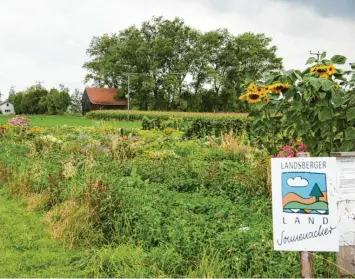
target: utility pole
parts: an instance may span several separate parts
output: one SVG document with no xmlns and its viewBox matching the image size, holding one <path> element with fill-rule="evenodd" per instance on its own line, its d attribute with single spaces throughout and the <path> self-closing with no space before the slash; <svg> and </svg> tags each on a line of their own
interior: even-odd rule
<svg viewBox="0 0 355 279">
<path fill-rule="evenodd" d="M 310 51 L 310 55 L 317 55 L 317 60 L 318 62 L 321 55 L 322 54 L 318 51 L 317 53 L 312 53 L 312 51 Z"/>
</svg>

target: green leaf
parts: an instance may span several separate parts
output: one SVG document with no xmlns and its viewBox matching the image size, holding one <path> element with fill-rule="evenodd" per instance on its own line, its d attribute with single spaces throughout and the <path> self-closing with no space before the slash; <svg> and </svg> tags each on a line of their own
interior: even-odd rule
<svg viewBox="0 0 355 279">
<path fill-rule="evenodd" d="M 347 120 L 350 121 L 355 119 L 355 108 L 352 108 L 348 110 L 346 114 Z"/>
<path fill-rule="evenodd" d="M 334 55 L 331 59 L 332 62 L 336 64 L 345 64 L 346 60 L 346 57 L 341 55 Z"/>
<path fill-rule="evenodd" d="M 301 72 L 299 71 L 294 71 L 294 74 L 298 80 L 302 81 L 302 79 Z"/>
<path fill-rule="evenodd" d="M 348 140 L 354 140 L 355 138 L 355 129 L 351 127 L 349 127 L 349 128 L 345 130 L 345 138 Z"/>
<path fill-rule="evenodd" d="M 317 62 L 317 59 L 315 57 L 311 57 L 307 59 L 309 60 L 306 61 L 306 65 L 309 64 L 311 64 Z"/>
<path fill-rule="evenodd" d="M 351 67 L 351 69 L 355 70 L 355 63 L 350 63 Z"/>
<path fill-rule="evenodd" d="M 326 56 L 326 52 L 324 51 L 321 55 L 320 59 L 324 59 Z"/>
<path fill-rule="evenodd" d="M 292 104 L 292 108 L 295 110 L 301 110 L 303 108 L 303 104 L 299 101 L 294 101 Z"/>
<path fill-rule="evenodd" d="M 310 83 L 313 88 L 317 91 L 319 90 L 322 85 L 322 84 L 319 78 L 311 77 L 310 76 L 309 81 Z"/>
<path fill-rule="evenodd" d="M 332 110 L 328 107 L 323 107 L 319 113 L 318 114 L 319 121 L 323 122 L 326 121 L 331 120 L 332 118 L 333 113 Z"/>
<path fill-rule="evenodd" d="M 321 82 L 322 86 L 322 90 L 327 91 L 329 91 L 333 86 L 333 82 L 329 80 L 323 79 L 322 77 Z"/>
<path fill-rule="evenodd" d="M 292 86 L 286 91 L 285 96 L 287 99 L 293 98 L 296 93 L 297 95 L 297 92 L 295 86 Z"/>
<path fill-rule="evenodd" d="M 329 65 L 333 63 L 333 62 L 327 59 L 323 59 L 322 62 L 324 65 Z"/>
</svg>

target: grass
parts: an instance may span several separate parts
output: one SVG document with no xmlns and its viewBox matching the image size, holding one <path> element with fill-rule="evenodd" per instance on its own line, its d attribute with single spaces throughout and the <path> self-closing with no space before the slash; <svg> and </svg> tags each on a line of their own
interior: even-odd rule
<svg viewBox="0 0 355 279">
<path fill-rule="evenodd" d="M 52 239 L 48 233 L 46 228 L 42 221 L 44 217 L 39 213 L 30 213 L 26 211 L 21 201 L 8 198 L 6 188 L 0 188 L 0 248 L 1 252 L 0 263 L 0 278 L 23 277 L 59 277 L 63 278 L 80 276 L 79 270 L 75 266 L 75 262 L 80 258 L 77 250 L 70 249 L 65 249 L 61 243 Z"/>
<path fill-rule="evenodd" d="M 31 120 L 33 126 L 44 127 L 67 126 L 78 126 L 82 127 L 97 126 L 101 126 L 103 123 L 123 128 L 137 128 L 141 127 L 141 122 L 123 121 L 101 121 L 88 119 L 84 117 L 76 116 L 52 115 L 51 116 L 47 115 L 32 115 L 27 117 Z M 7 123 L 8 119 L 14 117 L 13 115 L 0 115 L 0 123 Z"/>
</svg>

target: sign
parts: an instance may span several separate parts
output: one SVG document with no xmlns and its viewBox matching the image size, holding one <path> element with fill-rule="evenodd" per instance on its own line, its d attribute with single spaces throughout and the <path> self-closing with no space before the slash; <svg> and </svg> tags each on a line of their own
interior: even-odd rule
<svg viewBox="0 0 355 279">
<path fill-rule="evenodd" d="M 338 251 L 339 247 L 337 203 L 334 187 L 336 182 L 336 158 L 315 158 L 272 158 L 272 192 L 273 214 L 274 249 L 284 251 Z"/>
<path fill-rule="evenodd" d="M 339 195 L 339 199 L 342 200 L 355 200 L 355 156 L 353 157 L 337 157 L 336 159 L 337 181 L 336 189 Z"/>
<path fill-rule="evenodd" d="M 355 152 L 342 152 L 333 154 L 338 157 L 336 157 L 337 174 L 337 178 L 336 191 L 339 197 L 338 201 L 339 223 L 339 241 L 340 246 L 355 246 Z"/>
</svg>

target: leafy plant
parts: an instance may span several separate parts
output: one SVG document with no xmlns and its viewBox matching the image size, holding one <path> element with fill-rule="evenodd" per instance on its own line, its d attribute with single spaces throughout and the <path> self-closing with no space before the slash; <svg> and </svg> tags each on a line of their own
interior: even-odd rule
<svg viewBox="0 0 355 279">
<path fill-rule="evenodd" d="M 333 151 L 349 151 L 355 149 L 355 101 L 353 88 L 355 73 L 354 68 L 348 72 L 338 68 L 333 64 L 344 64 L 346 60 L 345 56 L 335 55 L 329 60 L 325 58 L 324 52 L 320 61 L 311 57 L 306 63 L 314 64 L 303 71 L 291 70 L 266 76 L 264 80 L 250 85 L 246 94 L 241 97 L 254 104 L 252 113 L 254 121 L 252 131 L 261 143 L 267 147 L 271 153 L 275 154 L 280 144 L 284 144 L 290 138 L 301 137 L 303 141 L 308 147 L 310 152 L 316 155 L 328 155 Z"/>
</svg>

